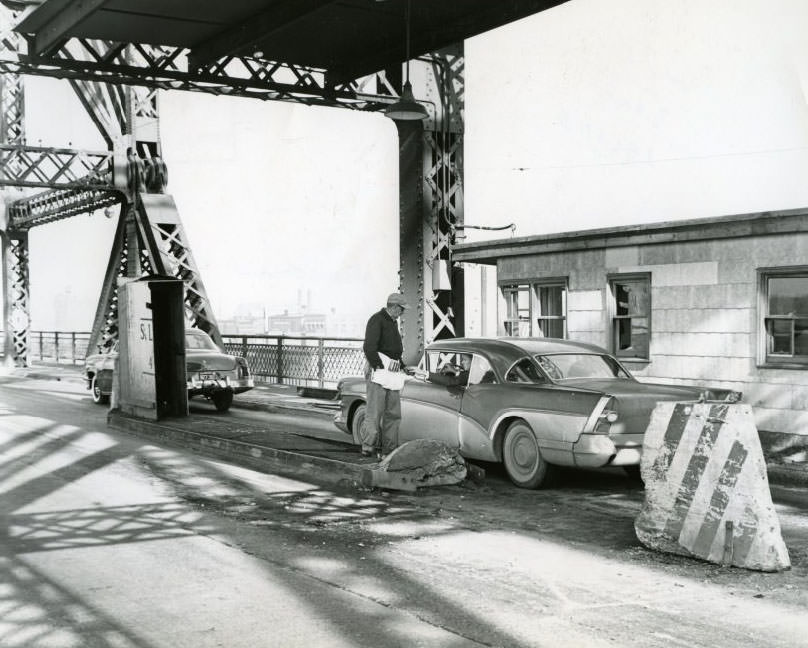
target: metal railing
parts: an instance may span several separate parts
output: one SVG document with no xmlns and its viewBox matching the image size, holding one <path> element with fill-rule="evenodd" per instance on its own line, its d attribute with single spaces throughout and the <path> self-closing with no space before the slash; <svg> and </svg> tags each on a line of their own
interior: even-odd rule
<svg viewBox="0 0 808 648">
<path fill-rule="evenodd" d="M 365 361 L 362 349 L 362 338 L 321 338 L 263 335 L 231 335 L 223 334 L 225 350 L 229 353 L 245 357 L 256 379 L 263 382 L 280 383 L 302 386 L 333 387 L 342 377 L 362 375 Z"/>
<path fill-rule="evenodd" d="M 35 361 L 79 365 L 83 363 L 86 356 L 90 336 L 90 332 L 56 331 L 30 331 L 28 338 L 30 360 Z M 0 329 L 0 357 L 4 354 L 3 344 L 4 332 Z"/>
<path fill-rule="evenodd" d="M 361 338 L 321 338 L 268 335 L 222 335 L 226 353 L 246 357 L 256 381 L 322 388 L 334 387 L 342 377 L 362 375 L 364 364 Z M 29 336 L 29 356 L 32 361 L 79 365 L 83 363 L 88 351 L 90 332 L 30 331 Z M 0 356 L 4 350 L 0 342 Z M 0 329 L 0 341 L 4 334 Z"/>
</svg>

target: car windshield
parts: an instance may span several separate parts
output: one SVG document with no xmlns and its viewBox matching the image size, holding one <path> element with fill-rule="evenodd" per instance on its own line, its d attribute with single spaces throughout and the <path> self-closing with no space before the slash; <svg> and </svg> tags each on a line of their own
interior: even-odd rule
<svg viewBox="0 0 808 648">
<path fill-rule="evenodd" d="M 208 335 L 201 331 L 188 331 L 186 334 L 186 349 L 205 350 L 211 350 L 218 351 L 218 347 L 214 343 Z"/>
<path fill-rule="evenodd" d="M 618 378 L 623 379 L 631 379 L 631 377 L 614 359 L 609 356 L 598 354 L 571 353 L 565 354 L 537 355 L 533 357 L 552 380 L 557 381 L 571 380 L 584 378 L 589 379 Z"/>
</svg>

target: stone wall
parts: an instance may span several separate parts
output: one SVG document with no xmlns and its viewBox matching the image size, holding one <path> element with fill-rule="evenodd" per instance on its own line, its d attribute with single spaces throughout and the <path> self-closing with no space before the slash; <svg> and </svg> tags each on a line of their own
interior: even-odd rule
<svg viewBox="0 0 808 648">
<path fill-rule="evenodd" d="M 498 283 L 517 283 L 553 277 L 568 277 L 567 321 L 569 338 L 608 347 L 607 285 L 610 274 L 651 273 L 652 311 L 650 362 L 631 362 L 629 366 L 640 379 L 671 383 L 715 384 L 743 391 L 745 401 L 753 405 L 759 429 L 782 441 L 782 434 L 808 438 L 808 371 L 758 367 L 758 268 L 808 265 L 808 233 L 754 235 L 702 241 L 651 243 L 583 250 L 578 249 L 500 258 L 497 263 Z M 804 450 L 805 443 L 792 446 Z"/>
</svg>

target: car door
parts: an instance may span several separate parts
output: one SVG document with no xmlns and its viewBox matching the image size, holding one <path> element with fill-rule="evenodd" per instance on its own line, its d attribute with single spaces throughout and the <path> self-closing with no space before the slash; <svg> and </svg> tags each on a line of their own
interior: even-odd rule
<svg viewBox="0 0 808 648">
<path fill-rule="evenodd" d="M 458 420 L 464 390 L 462 386 L 439 384 L 428 377 L 438 375 L 448 367 L 455 365 L 459 367 L 465 355 L 470 361 L 470 354 L 463 354 L 452 351 L 428 350 L 424 356 L 422 377 L 410 379 L 406 381 L 401 393 L 402 415 L 399 436 L 399 443 L 422 438 L 434 439 L 455 447 L 459 446 L 458 433 Z"/>
</svg>

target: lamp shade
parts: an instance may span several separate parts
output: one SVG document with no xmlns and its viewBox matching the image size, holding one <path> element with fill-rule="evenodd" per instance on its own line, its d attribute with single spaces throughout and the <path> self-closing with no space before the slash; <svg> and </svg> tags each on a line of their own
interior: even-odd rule
<svg viewBox="0 0 808 648">
<path fill-rule="evenodd" d="M 409 121 L 422 120 L 428 117 L 428 112 L 424 106 L 415 101 L 410 82 L 408 80 L 404 83 L 399 100 L 385 108 L 384 112 L 386 116 L 394 120 L 404 120 Z"/>
</svg>

